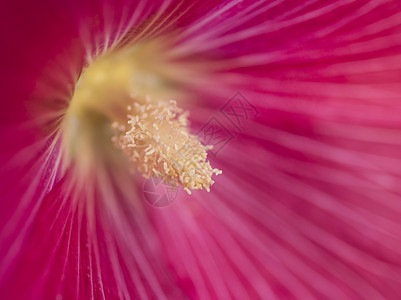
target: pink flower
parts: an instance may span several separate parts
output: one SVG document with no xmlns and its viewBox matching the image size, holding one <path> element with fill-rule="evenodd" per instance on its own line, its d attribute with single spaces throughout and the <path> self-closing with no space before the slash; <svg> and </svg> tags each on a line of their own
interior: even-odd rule
<svg viewBox="0 0 401 300">
<path fill-rule="evenodd" d="M 2 142 L 0 153 L 0 292 L 3 299 L 384 299 L 400 299 L 401 272 L 401 172 L 400 61 L 401 5 L 394 1 L 161 1 L 70 1 L 66 3 L 46 0 L 3 3 L 1 22 L 1 73 L 2 87 L 0 127 Z M 200 143 L 215 146 L 209 151 L 208 161 L 182 151 L 188 140 L 198 156 L 206 155 L 207 148 Z M 181 188 L 153 191 L 158 176 Z M 190 128 L 180 116 L 181 107 L 189 112 Z M 166 117 L 176 111 L 177 117 Z"/>
</svg>

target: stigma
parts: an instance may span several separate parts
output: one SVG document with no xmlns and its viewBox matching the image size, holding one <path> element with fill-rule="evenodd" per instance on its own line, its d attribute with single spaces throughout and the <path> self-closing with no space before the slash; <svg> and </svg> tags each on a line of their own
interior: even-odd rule
<svg viewBox="0 0 401 300">
<path fill-rule="evenodd" d="M 212 168 L 207 158 L 207 151 L 213 147 L 202 145 L 196 136 L 188 132 L 188 113 L 177 107 L 176 102 L 172 100 L 166 101 L 152 102 L 148 96 L 144 102 L 137 99 L 127 106 L 127 118 L 125 124 L 115 121 L 111 125 L 115 133 L 112 138 L 114 145 L 124 153 L 129 160 L 142 174 L 145 178 L 158 177 L 173 187 L 182 186 L 190 195 L 192 190 L 204 189 L 210 192 L 210 187 L 214 182 L 212 175 L 222 174 L 221 170 Z"/>
</svg>

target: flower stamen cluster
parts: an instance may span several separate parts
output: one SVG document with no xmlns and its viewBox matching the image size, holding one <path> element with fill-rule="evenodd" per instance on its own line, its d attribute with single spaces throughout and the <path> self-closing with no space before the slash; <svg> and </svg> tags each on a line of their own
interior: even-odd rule
<svg viewBox="0 0 401 300">
<path fill-rule="evenodd" d="M 115 133 L 112 140 L 116 147 L 122 150 L 129 159 L 146 178 L 153 176 L 160 177 L 164 182 L 169 183 L 173 187 L 183 186 L 190 195 L 192 190 L 203 189 L 210 191 L 210 186 L 215 182 L 211 179 L 213 174 L 222 174 L 220 170 L 212 168 L 207 158 L 207 151 L 213 147 L 202 145 L 196 136 L 188 133 L 188 114 L 176 106 L 176 102 L 172 100 L 168 102 L 151 103 L 149 99 L 143 104 L 135 102 L 127 107 L 127 124 L 116 122 L 112 123 L 112 127 Z"/>
</svg>

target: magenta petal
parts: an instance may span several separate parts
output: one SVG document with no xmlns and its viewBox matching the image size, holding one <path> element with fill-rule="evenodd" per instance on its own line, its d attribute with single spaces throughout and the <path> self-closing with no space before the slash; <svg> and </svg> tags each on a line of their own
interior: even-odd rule
<svg viewBox="0 0 401 300">
<path fill-rule="evenodd" d="M 120 1 L 4 3 L 0 20 L 2 65 L 0 77 L 3 84 L 0 115 L 0 166 L 0 294 L 6 299 L 149 299 L 399 299 L 401 282 L 400 163 L 400 59 L 401 7 L 396 1 L 294 1 L 139 1 L 132 3 Z M 141 41 L 166 34 L 172 46 L 168 51 L 179 63 L 196 62 L 208 71 L 186 79 L 184 89 L 196 93 L 197 103 L 190 105 L 194 133 L 213 120 L 222 126 L 230 139 L 211 161 L 225 172 L 218 177 L 210 193 L 202 191 L 189 196 L 180 191 L 172 206 L 155 208 L 143 196 L 143 180 L 131 178 L 118 164 L 101 164 L 85 178 L 79 178 L 76 167 L 62 168 L 58 126 L 67 107 L 86 56 L 109 48 L 126 34 Z M 227 103 L 239 91 L 256 111 L 238 124 L 225 113 Z"/>
</svg>

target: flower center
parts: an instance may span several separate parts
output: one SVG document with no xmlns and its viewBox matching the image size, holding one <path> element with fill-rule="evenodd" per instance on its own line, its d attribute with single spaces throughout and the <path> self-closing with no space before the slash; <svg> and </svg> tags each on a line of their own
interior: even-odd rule
<svg viewBox="0 0 401 300">
<path fill-rule="evenodd" d="M 212 147 L 202 145 L 196 136 L 189 133 L 187 115 L 182 109 L 178 108 L 175 101 L 169 100 L 171 95 L 176 95 L 171 87 L 172 80 L 161 70 L 168 65 L 159 61 L 156 65 L 151 60 L 148 67 L 144 60 L 150 53 L 157 52 L 157 47 L 145 46 L 126 49 L 104 55 L 96 59 L 83 72 L 78 82 L 63 124 L 63 142 L 67 166 L 74 162 L 84 170 L 122 153 L 127 161 L 146 178 L 153 176 L 159 177 L 174 187 L 182 185 L 189 194 L 195 189 L 205 189 L 209 191 L 213 182 L 212 175 L 222 173 L 217 169 L 213 169 L 207 159 L 207 151 Z"/>
</svg>

